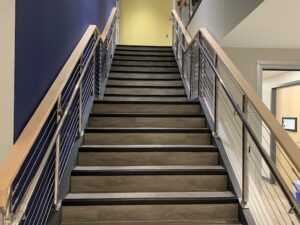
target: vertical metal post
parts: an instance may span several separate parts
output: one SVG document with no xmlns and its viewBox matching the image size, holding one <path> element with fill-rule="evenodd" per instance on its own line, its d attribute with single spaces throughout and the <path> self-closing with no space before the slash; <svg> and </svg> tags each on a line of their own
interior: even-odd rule
<svg viewBox="0 0 300 225">
<path fill-rule="evenodd" d="M 213 135 L 216 136 L 218 135 L 218 85 L 219 79 L 217 75 L 215 75 L 214 80 L 215 81 L 214 84 L 214 128 Z M 218 57 L 219 56 L 215 55 L 215 60 L 214 65 L 216 69 L 218 66 Z"/>
<path fill-rule="evenodd" d="M 10 225 L 12 221 L 13 216 L 12 211 L 12 201 L 11 203 L 12 197 L 12 192 L 10 188 L 9 193 L 9 199 L 7 205 L 7 207 L 5 208 L 1 208 L 0 214 L 1 214 L 0 218 L 0 222 L 4 225 Z"/>
<path fill-rule="evenodd" d="M 191 46 L 190 51 L 191 51 L 190 54 L 190 69 L 189 73 L 190 81 L 190 98 L 192 101 L 193 97 L 193 90 L 194 76 L 193 72 L 194 72 L 193 68 L 194 64 L 193 66 L 194 62 L 194 55 L 193 46 Z"/>
<path fill-rule="evenodd" d="M 242 164 L 242 195 L 241 206 L 246 209 L 249 201 L 249 168 L 248 149 L 248 134 L 246 128 L 246 127 L 243 123 L 242 132 L 243 137 L 242 141 L 243 155 L 242 154 L 243 159 Z M 246 96 L 244 94 L 243 96 L 243 110 L 244 116 L 247 120 L 248 108 L 248 101 Z"/>
<path fill-rule="evenodd" d="M 181 57 L 182 57 L 181 61 L 183 61 L 181 63 L 182 67 L 181 65 L 182 69 L 182 78 L 185 79 L 185 66 L 184 62 L 185 54 L 187 54 L 187 52 L 184 52 L 182 48 L 182 52 Z"/>
<path fill-rule="evenodd" d="M 198 96 L 203 96 L 203 92 L 202 87 L 203 86 L 202 81 L 203 83 L 202 74 L 202 70 L 203 66 L 202 64 L 203 60 L 202 59 L 202 55 L 201 46 L 199 46 L 199 56 L 198 73 Z M 201 33 L 200 32 L 198 37 L 200 45 L 201 45 L 202 37 Z"/>
<path fill-rule="evenodd" d="M 61 203 L 60 205 L 59 196 L 59 188 L 60 170 L 60 154 L 61 150 L 60 145 L 60 134 L 59 134 L 56 140 L 55 153 L 55 165 L 54 184 L 54 208 L 57 212 L 59 210 Z M 59 123 L 62 115 L 61 100 L 61 95 L 58 99 L 57 104 L 57 112 L 56 110 L 57 118 L 57 124 Z"/>
<path fill-rule="evenodd" d="M 82 79 L 79 85 L 79 110 L 78 110 L 79 112 L 78 119 L 79 117 L 78 122 L 78 136 L 81 137 L 83 136 L 82 121 L 83 105 L 82 103 L 83 99 L 83 79 Z M 84 68 L 83 61 L 82 57 L 81 56 L 80 71 L 80 75 L 82 75 L 83 69 Z"/>
</svg>

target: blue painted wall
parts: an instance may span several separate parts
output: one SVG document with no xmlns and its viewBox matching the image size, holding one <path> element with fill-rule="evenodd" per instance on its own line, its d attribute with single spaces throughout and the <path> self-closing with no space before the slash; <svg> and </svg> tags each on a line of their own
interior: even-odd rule
<svg viewBox="0 0 300 225">
<path fill-rule="evenodd" d="M 101 32 L 110 14 L 112 7 L 116 5 L 116 0 L 16 0 L 16 48 L 15 79 L 15 96 L 14 119 L 14 139 L 16 140 L 39 104 L 78 42 L 86 30 L 89 24 L 96 24 Z"/>
</svg>

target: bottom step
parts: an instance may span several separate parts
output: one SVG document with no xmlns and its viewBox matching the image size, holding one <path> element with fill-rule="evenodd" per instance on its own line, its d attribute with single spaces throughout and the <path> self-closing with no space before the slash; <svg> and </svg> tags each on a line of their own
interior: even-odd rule
<svg viewBox="0 0 300 225">
<path fill-rule="evenodd" d="M 235 224 L 238 220 L 238 202 L 234 195 L 230 192 L 176 192 L 166 193 L 160 192 L 158 193 L 110 193 L 106 194 L 102 193 L 96 194 L 69 194 L 63 202 L 63 224 L 112 224 L 116 225 L 123 224 L 140 224 L 175 225 L 184 224 L 188 225 L 205 224 Z"/>
<path fill-rule="evenodd" d="M 91 222 L 85 222 L 73 223 L 75 222 L 67 223 L 62 223 L 62 225 L 223 225 L 221 224 L 228 225 L 243 225 L 237 221 L 212 221 L 205 223 L 205 221 L 160 221 L 152 221 L 150 222 L 140 221 L 138 222 L 95 222 L 97 223 Z"/>
</svg>

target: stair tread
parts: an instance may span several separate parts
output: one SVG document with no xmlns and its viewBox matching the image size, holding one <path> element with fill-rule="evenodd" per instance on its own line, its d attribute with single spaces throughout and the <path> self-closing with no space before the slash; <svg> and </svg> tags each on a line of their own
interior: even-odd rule
<svg viewBox="0 0 300 225">
<path fill-rule="evenodd" d="M 215 165 L 217 166 L 77 166 L 72 170 L 75 172 L 88 172 L 86 171 L 92 172 L 103 171 L 103 172 L 107 171 L 116 172 L 129 171 L 136 172 L 161 172 L 166 171 L 164 172 L 170 171 L 168 172 L 177 171 L 193 171 L 202 172 L 215 171 L 222 172 L 226 171 L 224 167 L 219 165 Z"/>
<path fill-rule="evenodd" d="M 88 133 L 99 132 L 110 132 L 108 131 L 115 132 L 140 132 L 138 133 L 147 132 L 155 132 L 159 133 L 163 132 L 167 133 L 169 132 L 182 133 L 209 133 L 212 131 L 208 128 L 177 128 L 169 127 L 171 128 L 157 127 L 88 127 L 84 130 Z"/>
<path fill-rule="evenodd" d="M 237 200 L 236 196 L 232 192 L 228 191 L 217 191 L 213 192 L 152 192 L 122 193 L 70 193 L 66 195 L 65 201 L 79 200 L 80 201 L 84 199 L 87 200 L 116 200 L 120 199 L 127 200 L 133 199 L 137 200 L 150 199 L 176 199 L 180 200 L 189 199 L 197 199 L 201 200 L 218 199 Z"/>
<path fill-rule="evenodd" d="M 120 101 L 116 100 L 96 100 L 95 99 L 94 104 L 117 104 L 115 103 L 122 104 L 136 104 L 134 103 L 141 104 L 174 104 L 179 105 L 177 104 L 194 105 L 199 105 L 200 108 L 200 105 L 198 101 L 189 101 L 187 100 L 179 102 L 177 101 L 172 101 L 168 100 L 164 101 L 158 100 L 140 101 L 134 101 L 124 100 Z"/>
<path fill-rule="evenodd" d="M 132 112 L 134 113 L 92 113 L 91 112 L 90 117 L 98 117 L 96 116 L 103 117 L 123 117 L 121 116 L 128 117 L 204 117 L 206 116 L 202 113 L 138 113 Z"/>
<path fill-rule="evenodd" d="M 121 222 L 81 222 L 77 223 L 71 222 L 72 223 L 64 222 L 63 221 L 62 225 L 223 225 L 221 224 L 228 225 L 243 225 L 237 221 L 226 221 L 222 220 L 218 221 L 218 220 L 213 221 L 209 220 L 205 221 L 201 220 L 196 221 L 194 220 L 183 220 L 181 221 L 135 221 L 125 222 L 127 221 Z"/>
<path fill-rule="evenodd" d="M 82 145 L 79 150 L 80 151 L 84 152 L 93 151 L 91 152 L 98 151 L 106 151 L 110 152 L 115 151 L 134 151 L 132 152 L 141 151 L 175 151 L 173 152 L 179 151 L 177 152 L 184 151 L 196 151 L 203 150 L 208 151 L 217 152 L 218 148 L 216 146 L 212 145 Z"/>
</svg>

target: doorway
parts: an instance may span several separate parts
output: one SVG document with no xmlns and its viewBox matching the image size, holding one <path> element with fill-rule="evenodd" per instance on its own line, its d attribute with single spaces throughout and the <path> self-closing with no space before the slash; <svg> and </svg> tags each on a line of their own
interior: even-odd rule
<svg viewBox="0 0 300 225">
<path fill-rule="evenodd" d="M 258 87 L 260 87 L 262 99 L 265 104 L 295 143 L 300 147 L 300 131 L 298 134 L 297 123 L 300 118 L 300 105 L 299 101 L 300 91 L 300 62 L 271 62 L 273 63 L 264 64 L 259 68 L 258 79 Z M 269 143 L 264 146 L 273 160 L 279 172 L 288 185 L 291 191 L 295 191 L 293 183 L 299 179 L 299 174 L 296 174 L 292 163 L 280 146 L 268 131 L 263 133 L 263 136 L 265 136 Z M 296 129 L 288 129 L 285 125 L 286 121 L 288 121 L 289 125 L 294 124 Z"/>
<path fill-rule="evenodd" d="M 158 46 L 171 46 L 172 42 L 172 26 L 171 13 L 173 6 L 173 0 L 119 0 L 120 27 L 119 38 L 121 45 L 145 45 L 149 46 L 153 45 Z"/>
</svg>

